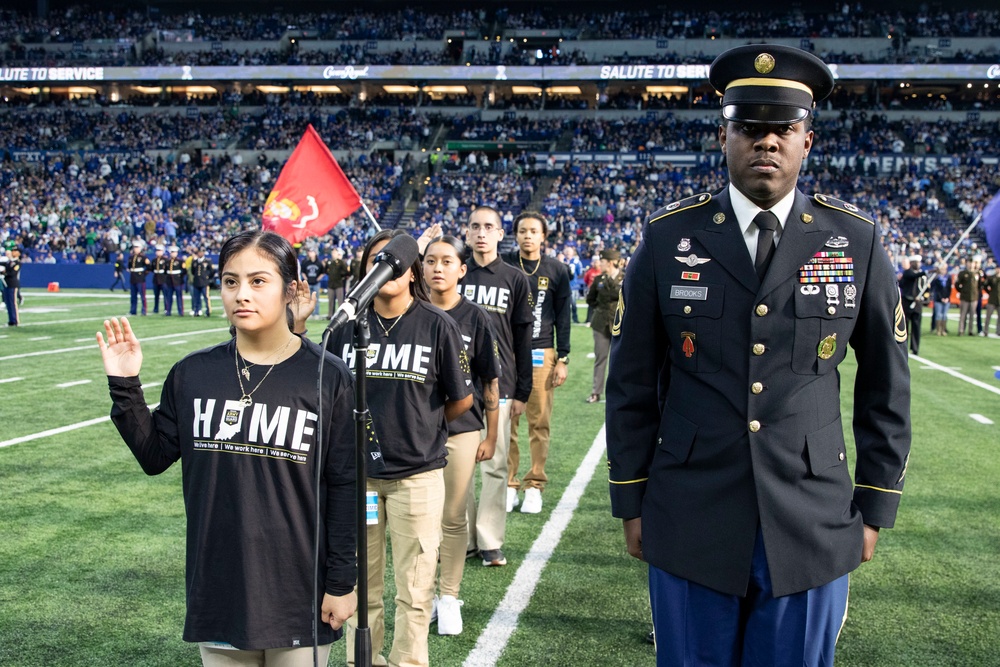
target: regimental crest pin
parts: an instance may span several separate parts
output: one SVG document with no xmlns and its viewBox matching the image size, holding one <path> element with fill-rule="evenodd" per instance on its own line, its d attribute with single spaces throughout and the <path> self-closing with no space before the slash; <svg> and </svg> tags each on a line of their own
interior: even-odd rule
<svg viewBox="0 0 1000 667">
<path fill-rule="evenodd" d="M 848 247 L 849 243 L 848 239 L 842 236 L 831 237 L 825 244 L 824 243 L 825 247 L 839 249 Z"/>
<path fill-rule="evenodd" d="M 835 332 L 820 341 L 817 352 L 819 359 L 828 360 L 834 356 L 837 346 L 837 336 Z"/>
<path fill-rule="evenodd" d="M 681 252 L 687 252 L 691 250 L 691 244 L 689 238 L 682 238 L 677 246 L 677 250 Z"/>
<path fill-rule="evenodd" d="M 688 266 L 692 267 L 709 262 L 711 258 L 701 258 L 694 254 L 691 254 L 685 257 L 679 256 L 675 256 L 676 260 Z"/>
</svg>

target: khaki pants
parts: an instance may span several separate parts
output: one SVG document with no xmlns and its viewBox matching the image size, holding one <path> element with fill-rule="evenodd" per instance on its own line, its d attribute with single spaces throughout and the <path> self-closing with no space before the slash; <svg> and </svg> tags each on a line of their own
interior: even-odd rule
<svg viewBox="0 0 1000 667">
<path fill-rule="evenodd" d="M 498 412 L 498 432 L 496 448 L 493 458 L 480 464 L 481 478 L 481 489 L 478 506 L 475 500 L 474 487 L 470 485 L 467 503 L 470 529 L 468 548 L 484 550 L 500 549 L 504 543 L 506 523 L 507 460 L 511 431 L 511 414 L 512 399 L 501 399 Z M 485 428 L 481 431 L 481 437 L 485 438 L 486 433 Z"/>
<path fill-rule="evenodd" d="M 519 419 L 512 420 L 510 443 L 508 458 L 508 486 L 515 489 L 537 488 L 543 491 L 547 480 L 545 468 L 550 442 L 550 427 L 554 389 L 552 379 L 556 361 L 556 350 L 552 348 L 544 349 L 544 360 L 542 365 L 533 367 L 533 386 L 525 412 L 529 426 L 530 469 L 521 482 L 517 477 L 519 465 L 518 430 Z"/>
<path fill-rule="evenodd" d="M 445 494 L 443 470 L 437 469 L 397 480 L 367 479 L 367 491 L 378 493 L 379 523 L 368 527 L 368 599 L 371 634 L 373 665 L 389 665 L 393 667 L 424 667 L 429 665 L 428 638 Z M 394 638 L 387 663 L 381 654 L 384 646 L 385 624 L 383 599 L 386 558 L 386 529 L 391 540 L 396 588 Z M 347 663 L 353 666 L 355 631 L 358 619 L 356 614 L 347 622 Z"/>
<path fill-rule="evenodd" d="M 201 656 L 204 667 L 314 667 L 312 646 L 297 648 L 282 648 L 259 650 L 237 650 L 223 649 L 200 645 Z M 319 664 L 324 666 L 328 664 L 332 644 L 318 646 Z"/>
<path fill-rule="evenodd" d="M 477 452 L 481 441 L 480 430 L 452 435 L 447 441 L 448 457 L 444 471 L 445 495 L 440 553 L 440 573 L 439 582 L 440 594 L 458 597 L 464 570 L 469 534 L 467 500 L 469 491 L 473 486 Z"/>
<path fill-rule="evenodd" d="M 960 309 L 958 335 L 960 336 L 966 333 L 966 327 L 968 324 L 968 332 L 973 333 L 975 330 L 975 309 L 976 303 L 973 301 L 960 301 Z"/>
<path fill-rule="evenodd" d="M 986 307 L 986 316 L 985 325 L 983 331 L 987 334 L 989 334 L 990 323 L 993 315 L 998 309 L 998 305 L 990 304 L 988 303 Z M 1000 313 L 998 313 L 998 317 L 996 329 L 996 334 L 1000 336 Z"/>
<path fill-rule="evenodd" d="M 593 382 L 593 394 L 601 396 L 604 392 L 606 370 L 609 354 L 611 341 L 611 337 L 605 333 L 594 330 L 593 335 L 595 355 L 595 360 Z"/>
</svg>

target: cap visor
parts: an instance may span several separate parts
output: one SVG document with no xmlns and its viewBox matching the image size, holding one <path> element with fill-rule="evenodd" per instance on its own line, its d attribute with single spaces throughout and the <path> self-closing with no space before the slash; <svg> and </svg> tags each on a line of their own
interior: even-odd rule
<svg viewBox="0 0 1000 667">
<path fill-rule="evenodd" d="M 724 105 L 722 112 L 722 117 L 728 121 L 762 124 L 793 124 L 805 120 L 809 114 L 809 110 L 801 107 L 769 104 L 739 104 L 735 105 Z"/>
</svg>

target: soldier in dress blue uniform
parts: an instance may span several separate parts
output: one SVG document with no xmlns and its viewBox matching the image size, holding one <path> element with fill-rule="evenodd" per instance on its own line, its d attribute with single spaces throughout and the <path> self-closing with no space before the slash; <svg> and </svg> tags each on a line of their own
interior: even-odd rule
<svg viewBox="0 0 1000 667">
<path fill-rule="evenodd" d="M 672 203 L 647 217 L 644 237 L 629 266 L 615 319 L 607 393 L 607 431 L 612 512 L 623 521 L 629 554 L 648 562 L 658 665 L 832 665 L 835 644 L 847 611 L 848 573 L 872 557 L 880 528 L 893 527 L 903 487 L 910 444 L 909 393 L 905 320 L 893 269 L 880 243 L 879 226 L 854 206 L 819 193 L 808 197 L 796 188 L 798 172 L 812 145 L 811 108 L 833 90 L 833 76 L 821 60 L 801 50 L 772 44 L 737 47 L 720 55 L 710 68 L 710 81 L 723 96 L 719 137 L 730 177 L 728 188 Z M 855 469 L 852 481 L 842 426 L 839 371 L 850 344 L 858 361 L 854 398 Z"/>
</svg>

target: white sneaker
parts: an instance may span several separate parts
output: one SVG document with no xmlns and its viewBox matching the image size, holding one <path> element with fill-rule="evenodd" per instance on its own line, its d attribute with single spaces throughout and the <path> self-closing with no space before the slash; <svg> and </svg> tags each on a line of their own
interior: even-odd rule
<svg viewBox="0 0 1000 667">
<path fill-rule="evenodd" d="M 540 490 L 537 488 L 528 488 L 525 492 L 523 501 L 520 508 L 521 513 L 532 514 L 537 514 L 541 512 L 542 508 L 542 496 Z"/>
<path fill-rule="evenodd" d="M 516 489 L 509 487 L 507 489 L 506 510 L 508 513 L 512 512 L 515 507 L 519 504 L 518 493 Z"/>
<path fill-rule="evenodd" d="M 435 594 L 432 599 L 432 608 L 430 622 L 434 622 L 438 620 L 438 615 L 439 597 Z"/>
<path fill-rule="evenodd" d="M 458 635 L 462 633 L 463 627 L 463 623 L 461 613 L 461 607 L 465 602 L 448 595 L 442 595 L 438 602 L 437 609 L 438 615 L 437 622 L 439 635 Z"/>
</svg>

